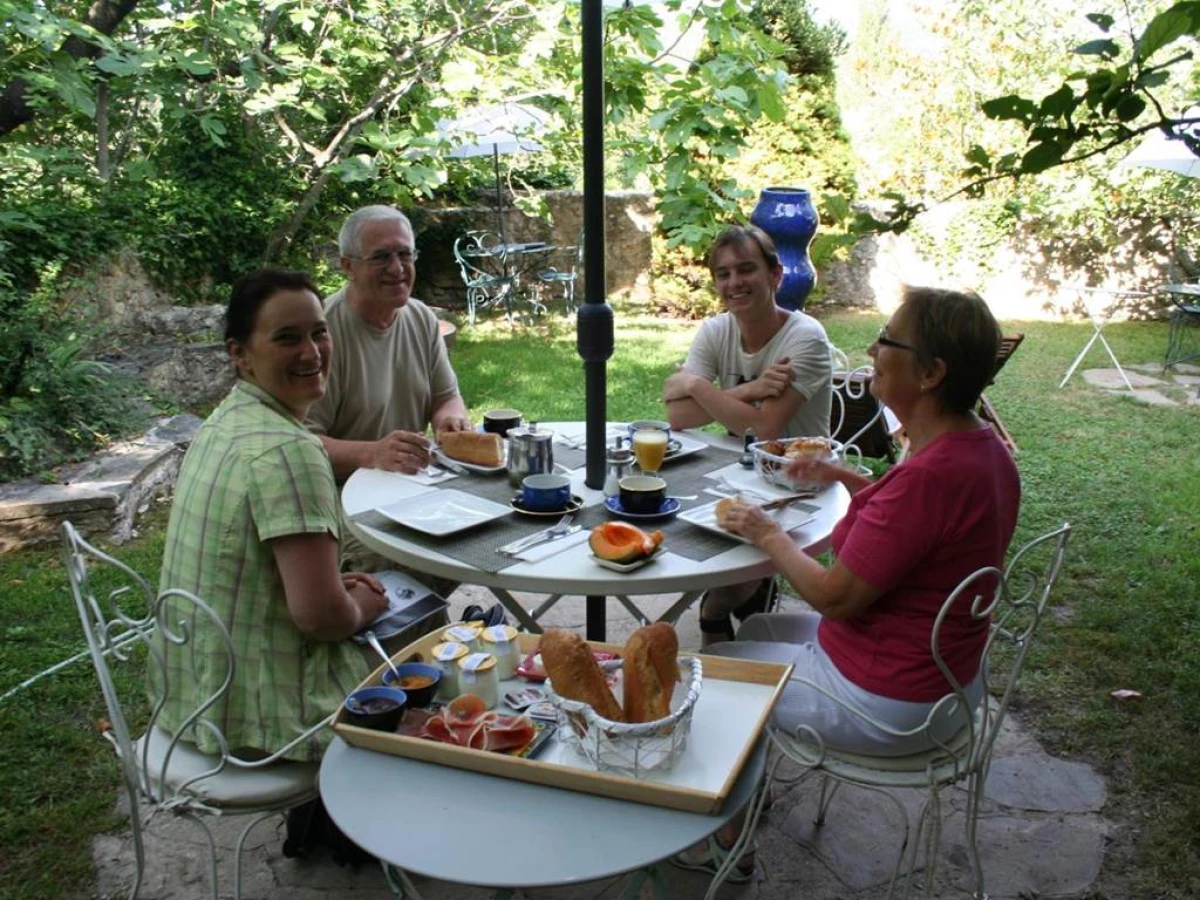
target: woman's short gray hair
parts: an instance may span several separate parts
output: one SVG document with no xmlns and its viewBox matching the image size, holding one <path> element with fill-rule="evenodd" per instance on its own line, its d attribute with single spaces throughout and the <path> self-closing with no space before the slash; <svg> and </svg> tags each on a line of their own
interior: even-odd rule
<svg viewBox="0 0 1200 900">
<path fill-rule="evenodd" d="M 380 220 L 394 220 L 402 222 L 412 231 L 411 223 L 406 215 L 393 207 L 385 205 L 370 205 L 359 209 L 350 214 L 339 232 L 338 241 L 339 253 L 343 256 L 353 256 L 360 255 L 362 251 L 360 236 L 362 228 L 370 222 Z"/>
</svg>

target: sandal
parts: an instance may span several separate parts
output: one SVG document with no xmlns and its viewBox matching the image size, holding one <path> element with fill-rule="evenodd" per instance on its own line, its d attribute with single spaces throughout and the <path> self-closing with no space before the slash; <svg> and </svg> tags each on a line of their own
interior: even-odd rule
<svg viewBox="0 0 1200 900">
<path fill-rule="evenodd" d="M 714 876 L 729 856 L 729 848 L 722 847 L 715 834 L 709 836 L 705 841 L 674 856 L 670 860 L 672 864 L 680 868 L 707 873 Z M 755 870 L 755 849 L 753 845 L 744 851 L 734 867 L 728 873 L 724 881 L 733 884 L 745 884 L 752 880 Z"/>
</svg>

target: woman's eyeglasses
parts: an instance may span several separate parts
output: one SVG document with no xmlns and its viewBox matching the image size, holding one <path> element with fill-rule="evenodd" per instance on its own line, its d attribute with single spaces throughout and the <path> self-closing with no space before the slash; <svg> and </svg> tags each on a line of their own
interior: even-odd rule
<svg viewBox="0 0 1200 900">
<path fill-rule="evenodd" d="M 366 262 L 370 267 L 380 269 L 386 268 L 394 258 L 404 265 L 412 265 L 419 257 L 419 250 L 386 251 L 379 251 L 365 257 L 348 254 L 352 259 Z"/>
<path fill-rule="evenodd" d="M 878 345 L 904 350 L 916 353 L 918 350 L 915 346 L 894 340 L 887 336 L 886 327 L 881 329 L 876 339 Z"/>
</svg>

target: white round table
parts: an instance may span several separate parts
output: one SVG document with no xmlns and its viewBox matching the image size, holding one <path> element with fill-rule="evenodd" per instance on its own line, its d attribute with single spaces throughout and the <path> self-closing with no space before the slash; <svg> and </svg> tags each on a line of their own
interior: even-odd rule
<svg viewBox="0 0 1200 900">
<path fill-rule="evenodd" d="M 586 882 L 650 867 L 714 833 L 747 803 L 762 779 L 766 757 L 765 737 L 749 757 L 721 811 L 714 815 L 697 814 L 507 779 L 353 747 L 336 737 L 322 760 L 319 779 L 321 797 L 332 819 L 351 840 L 384 862 L 406 871 L 452 882 L 495 888 L 540 887 Z"/>
<path fill-rule="evenodd" d="M 620 573 L 595 565 L 585 541 L 537 562 L 519 562 L 497 572 L 488 572 L 454 556 L 452 534 L 440 551 L 409 541 L 397 530 L 386 530 L 354 521 L 355 516 L 387 504 L 436 489 L 374 469 L 358 469 L 345 483 L 341 500 L 352 530 L 361 542 L 380 555 L 419 572 L 490 588 L 527 629 L 541 630 L 508 593 L 513 590 L 553 595 L 577 594 L 592 597 L 679 593 L 684 595 L 662 618 L 672 621 L 706 589 L 764 578 L 775 571 L 767 555 L 756 547 L 739 543 L 708 559 L 697 560 L 666 552 L 654 563 L 632 572 Z M 807 502 L 819 508 L 812 521 L 790 532 L 797 545 L 812 555 L 825 551 L 834 526 L 844 516 L 849 504 L 849 493 L 837 483 Z M 584 485 L 585 470 L 581 467 L 572 472 L 572 490 L 589 504 L 603 502 L 603 494 Z M 740 442 L 727 436 L 689 430 L 689 436 L 726 449 L 740 450 Z M 579 434 L 585 429 L 582 422 L 540 423 L 558 434 Z M 454 480 L 444 484 L 455 488 Z"/>
</svg>

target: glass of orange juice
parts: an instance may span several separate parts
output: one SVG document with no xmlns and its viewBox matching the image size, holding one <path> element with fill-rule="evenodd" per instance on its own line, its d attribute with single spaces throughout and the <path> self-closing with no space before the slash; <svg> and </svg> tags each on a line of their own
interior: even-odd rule
<svg viewBox="0 0 1200 900">
<path fill-rule="evenodd" d="M 656 428 L 642 428 L 634 431 L 632 438 L 633 451 L 639 467 L 646 474 L 656 474 L 661 467 L 667 451 L 668 443 L 668 433 L 664 430 Z"/>
</svg>

